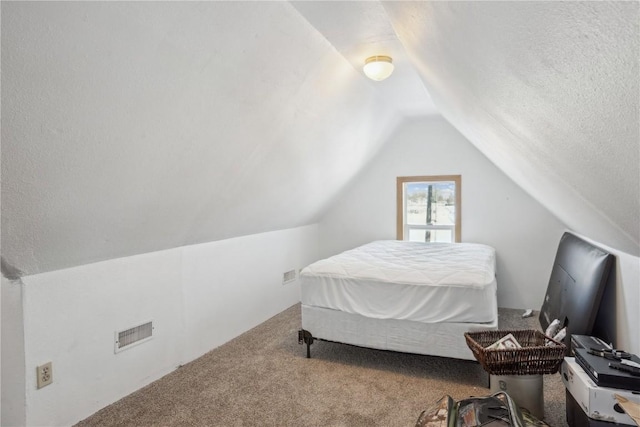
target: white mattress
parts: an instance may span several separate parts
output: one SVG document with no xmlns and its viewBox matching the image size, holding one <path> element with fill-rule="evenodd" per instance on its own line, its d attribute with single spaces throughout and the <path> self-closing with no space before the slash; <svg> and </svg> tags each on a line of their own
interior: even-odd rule
<svg viewBox="0 0 640 427">
<path fill-rule="evenodd" d="M 495 250 L 488 245 L 468 243 L 426 243 L 399 241 L 376 241 L 309 265 L 300 273 L 301 301 L 303 305 L 330 309 L 377 319 L 409 320 L 424 323 L 459 322 L 483 323 L 496 321 L 497 308 L 495 266 Z"/>
</svg>

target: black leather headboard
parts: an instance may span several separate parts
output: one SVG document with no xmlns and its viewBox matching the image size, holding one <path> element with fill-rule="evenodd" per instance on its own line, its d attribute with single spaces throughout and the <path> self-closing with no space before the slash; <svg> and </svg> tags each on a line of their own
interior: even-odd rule
<svg viewBox="0 0 640 427">
<path fill-rule="evenodd" d="M 569 343 L 570 335 L 592 335 L 595 320 L 599 309 L 600 303 L 614 259 L 613 255 L 585 241 L 570 233 L 564 233 L 560 241 L 544 301 L 541 310 L 539 318 L 540 324 L 544 331 L 554 319 L 559 319 L 562 325 L 567 326 L 568 333 L 565 343 Z"/>
</svg>

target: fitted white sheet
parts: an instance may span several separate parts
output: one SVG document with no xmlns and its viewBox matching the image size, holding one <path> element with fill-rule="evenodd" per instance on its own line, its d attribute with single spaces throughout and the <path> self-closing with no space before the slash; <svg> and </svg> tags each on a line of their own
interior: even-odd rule
<svg viewBox="0 0 640 427">
<path fill-rule="evenodd" d="M 496 321 L 497 307 L 495 269 L 495 250 L 488 245 L 468 243 L 426 243 L 399 241 L 376 241 L 314 263 L 303 269 L 300 275 L 302 305 L 332 309 L 376 319 L 388 319 L 407 320 L 426 323 L 455 322 L 485 323 Z"/>
</svg>

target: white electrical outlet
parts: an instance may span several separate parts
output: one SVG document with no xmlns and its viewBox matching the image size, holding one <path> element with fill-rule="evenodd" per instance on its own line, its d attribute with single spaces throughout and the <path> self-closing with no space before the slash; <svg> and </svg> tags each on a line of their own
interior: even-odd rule
<svg viewBox="0 0 640 427">
<path fill-rule="evenodd" d="M 37 375 L 37 389 L 42 388 L 52 383 L 53 379 L 52 372 L 52 362 L 49 362 L 42 365 L 36 367 Z"/>
</svg>

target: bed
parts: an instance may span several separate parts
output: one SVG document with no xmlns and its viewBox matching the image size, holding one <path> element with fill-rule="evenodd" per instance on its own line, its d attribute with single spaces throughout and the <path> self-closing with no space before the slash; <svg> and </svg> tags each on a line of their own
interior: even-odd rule
<svg viewBox="0 0 640 427">
<path fill-rule="evenodd" d="M 307 357 L 310 357 L 310 345 L 317 339 L 371 348 L 471 360 L 475 358 L 465 342 L 464 332 L 497 329 L 498 325 L 495 267 L 495 250 L 487 245 L 471 243 L 427 243 L 385 240 L 376 241 L 316 262 L 303 269 L 300 274 L 302 325 L 298 338 L 300 343 L 306 344 Z"/>
</svg>

